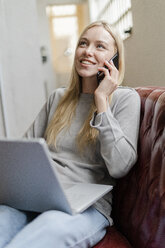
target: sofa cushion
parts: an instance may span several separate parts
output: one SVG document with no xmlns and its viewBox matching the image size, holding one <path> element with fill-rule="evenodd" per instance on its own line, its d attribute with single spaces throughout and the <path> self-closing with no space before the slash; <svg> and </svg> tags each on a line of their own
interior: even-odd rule
<svg viewBox="0 0 165 248">
<path fill-rule="evenodd" d="M 95 246 L 93 247 L 96 248 L 132 248 L 132 247 L 126 239 L 121 233 L 117 231 L 117 229 L 113 226 L 108 228 L 106 236 L 104 237 L 102 241 L 101 241 Z"/>
</svg>

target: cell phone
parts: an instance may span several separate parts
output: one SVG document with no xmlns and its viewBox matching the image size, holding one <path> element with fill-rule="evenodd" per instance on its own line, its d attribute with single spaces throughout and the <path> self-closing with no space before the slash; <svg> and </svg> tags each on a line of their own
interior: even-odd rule
<svg viewBox="0 0 165 248">
<path fill-rule="evenodd" d="M 117 69 L 119 68 L 119 56 L 117 52 L 109 61 L 110 62 L 112 60 L 114 64 Z M 97 80 L 98 84 L 103 80 L 104 76 L 105 76 L 103 72 L 99 71 L 97 74 Z M 108 69 L 107 66 L 104 66 L 104 67 Z"/>
</svg>

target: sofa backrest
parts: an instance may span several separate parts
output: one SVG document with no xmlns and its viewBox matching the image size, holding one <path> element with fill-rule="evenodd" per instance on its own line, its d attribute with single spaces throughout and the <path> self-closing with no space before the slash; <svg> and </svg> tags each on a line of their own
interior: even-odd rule
<svg viewBox="0 0 165 248">
<path fill-rule="evenodd" d="M 128 239 L 134 248 L 165 248 L 165 87 L 140 87 L 136 89 L 141 98 L 141 120 L 138 147 L 138 161 L 127 176 L 118 180 L 114 191 L 113 216 L 114 222 L 119 231 L 121 231 Z"/>
</svg>

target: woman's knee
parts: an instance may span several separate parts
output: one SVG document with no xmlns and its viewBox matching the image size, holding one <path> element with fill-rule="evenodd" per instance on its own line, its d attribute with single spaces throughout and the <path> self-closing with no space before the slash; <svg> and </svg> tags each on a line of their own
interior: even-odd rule
<svg viewBox="0 0 165 248">
<path fill-rule="evenodd" d="M 58 241 L 63 240 L 66 236 L 66 239 L 69 235 L 69 232 L 70 228 L 69 224 L 71 216 L 68 214 L 58 211 L 47 211 L 42 214 L 37 218 L 39 222 L 38 225 L 41 226 L 41 230 L 52 240 Z"/>
<path fill-rule="evenodd" d="M 54 231 L 55 233 L 55 231 L 60 229 L 64 229 L 64 228 L 66 225 L 66 219 L 69 219 L 70 217 L 71 216 L 67 214 L 59 211 L 48 211 L 43 213 L 38 217 L 39 222 L 40 220 L 41 226 L 43 222 L 43 225 L 50 231 Z"/>
<path fill-rule="evenodd" d="M 0 205 L 0 247 L 4 247 L 7 243 L 9 243 L 12 238 L 25 226 L 26 222 L 26 217 L 24 213 L 20 211 L 5 205 Z"/>
<path fill-rule="evenodd" d="M 19 211 L 15 209 L 6 205 L 0 205 L 0 213 L 6 213 L 4 212 L 9 213 L 11 213 Z"/>
<path fill-rule="evenodd" d="M 2 224 L 6 226 L 8 225 L 11 226 L 18 226 L 18 228 L 19 228 L 25 225 L 27 221 L 27 217 L 25 213 L 23 212 L 8 206 L 4 205 L 0 205 L 0 212 L 1 226 Z"/>
<path fill-rule="evenodd" d="M 24 214 L 20 211 L 14 208 L 4 205 L 0 205 L 0 215 L 1 217 L 5 216 L 7 219 L 7 217 L 12 218 L 16 217 L 16 218 L 20 216 L 24 216 Z"/>
<path fill-rule="evenodd" d="M 49 240 L 52 243 L 58 244 L 58 246 L 59 248 L 64 247 L 70 247 L 73 242 L 74 238 L 73 235 L 72 222 L 71 220 L 72 216 L 68 214 L 58 211 L 49 211 L 44 213 L 39 216 L 38 221 L 40 218 L 40 225 L 42 225 L 41 229 L 40 229 Z"/>
</svg>

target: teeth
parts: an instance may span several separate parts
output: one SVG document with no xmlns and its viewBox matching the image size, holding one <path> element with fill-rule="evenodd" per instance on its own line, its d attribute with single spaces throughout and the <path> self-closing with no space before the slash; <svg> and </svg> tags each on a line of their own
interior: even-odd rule
<svg viewBox="0 0 165 248">
<path fill-rule="evenodd" d="M 81 63 L 86 64 L 93 64 L 91 62 L 87 61 L 81 61 Z"/>
</svg>

